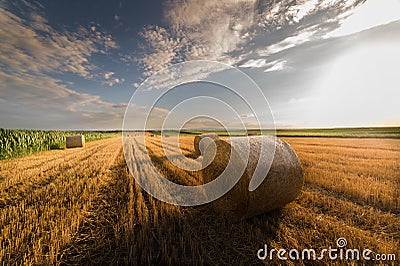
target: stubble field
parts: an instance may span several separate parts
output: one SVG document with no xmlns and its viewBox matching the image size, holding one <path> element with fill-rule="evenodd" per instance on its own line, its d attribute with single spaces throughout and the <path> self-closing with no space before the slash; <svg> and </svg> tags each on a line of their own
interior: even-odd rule
<svg viewBox="0 0 400 266">
<path fill-rule="evenodd" d="M 398 263 L 400 252 L 400 139 L 284 138 L 298 154 L 303 168 L 305 183 L 301 195 L 293 202 L 279 210 L 243 221 L 239 221 L 214 213 L 208 205 L 196 207 L 181 207 L 164 203 L 153 198 L 140 188 L 128 171 L 123 154 L 121 137 L 90 142 L 84 149 L 59 150 L 44 152 L 19 159 L 0 161 L 0 261 L 6 264 L 58 264 L 65 265 L 88 264 L 138 264 L 142 265 L 165 264 L 246 264 L 271 263 L 269 259 L 263 261 L 257 260 L 257 251 L 266 244 L 270 248 L 299 249 L 312 248 L 319 250 L 335 245 L 339 236 L 347 239 L 347 248 L 372 249 L 371 257 L 376 254 L 395 254 Z M 134 158 L 140 159 L 143 152 L 147 151 L 160 172 L 167 178 L 177 183 L 192 185 L 201 184 L 201 173 L 189 172 L 174 167 L 166 158 L 161 148 L 159 136 L 147 138 L 147 147 L 135 146 Z M 190 158 L 193 154 L 193 137 L 181 137 L 181 151 Z M 323 263 L 357 263 L 349 261 L 331 261 L 325 256 Z M 289 261 L 288 264 L 310 264 L 310 261 Z M 272 263 L 277 264 L 283 262 L 274 257 Z M 393 265 L 397 262 L 384 262 Z M 138 162 L 135 167 L 142 167 Z"/>
</svg>

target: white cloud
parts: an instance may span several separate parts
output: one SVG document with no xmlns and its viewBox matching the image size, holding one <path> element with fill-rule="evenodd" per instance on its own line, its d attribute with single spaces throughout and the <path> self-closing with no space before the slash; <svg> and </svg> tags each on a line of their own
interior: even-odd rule
<svg viewBox="0 0 400 266">
<path fill-rule="evenodd" d="M 106 85 L 107 85 L 111 87 L 117 84 L 121 84 L 124 83 L 125 79 L 123 78 L 113 78 L 113 79 L 105 81 L 101 84 Z"/>
<path fill-rule="evenodd" d="M 308 29 L 307 29 L 300 32 L 295 35 L 288 37 L 277 43 L 271 45 L 264 49 L 260 49 L 260 50 L 256 52 L 261 56 L 268 56 L 273 54 L 278 53 L 309 41 L 312 40 L 314 35 L 317 31 L 318 30 Z"/>
<path fill-rule="evenodd" d="M 162 89 L 169 88 L 178 84 L 179 84 L 205 79 L 212 74 L 225 70 L 229 68 L 229 66 L 224 64 L 212 63 L 210 64 L 206 62 L 202 61 L 192 61 L 186 64 L 177 64 L 170 68 L 165 69 L 155 74 L 144 82 L 143 84 L 142 90 L 147 91 L 155 89 Z"/>
<path fill-rule="evenodd" d="M 5 8 L 0 6 L 0 39 L 4 40 L 0 44 L 0 61 L 10 71 L 17 73 L 25 72 L 38 73 L 46 72 L 55 73 L 70 72 L 86 78 L 94 77 L 92 71 L 98 68 L 90 62 L 90 57 L 96 53 L 105 53 L 109 50 L 117 47 L 116 43 L 112 40 L 111 36 L 95 30 L 93 25 L 90 30 L 79 26 L 75 32 L 66 31 L 61 33 L 52 28 L 47 21 L 40 13 L 39 9 L 30 10 L 30 16 L 24 17 L 15 15 Z"/>
<path fill-rule="evenodd" d="M 280 71 L 286 69 L 287 67 L 287 61 L 285 60 L 277 60 L 272 62 L 268 64 L 267 63 L 268 68 L 263 71 L 265 72 Z"/>
<path fill-rule="evenodd" d="M 84 93 L 80 93 L 70 89 L 59 80 L 42 74 L 16 73 L 11 74 L 0 72 L 0 86 L 2 93 L 2 98 L 16 105 L 35 107 L 42 107 L 53 108 L 71 111 L 77 111 L 87 108 L 85 107 L 104 109 L 113 109 L 115 104 L 106 102 L 102 100 L 97 96 Z"/>
<path fill-rule="evenodd" d="M 245 64 L 240 65 L 240 67 L 245 68 L 267 68 L 263 71 L 266 72 L 278 71 L 283 70 L 287 68 L 287 61 L 285 60 L 275 60 L 271 62 L 267 63 L 267 60 L 265 59 L 251 59 L 244 63 Z"/>
<path fill-rule="evenodd" d="M 287 15 L 293 17 L 290 24 L 294 23 L 294 22 L 298 23 L 301 20 L 312 11 L 315 9 L 319 1 L 317 0 L 308 0 L 298 5 L 291 6 L 288 11 Z"/>
<path fill-rule="evenodd" d="M 137 58 L 137 62 L 143 67 L 145 76 L 149 76 L 172 64 L 173 63 L 182 60 L 181 50 L 183 49 L 186 44 L 187 40 L 186 39 L 172 36 L 166 29 L 158 26 L 153 27 L 149 27 L 140 33 L 140 35 L 145 41 L 147 43 L 142 46 L 146 47 L 146 53 L 141 57 Z"/>
<path fill-rule="evenodd" d="M 326 37 L 335 37 L 347 35 L 355 33 L 371 28 L 398 20 L 400 20 L 400 2 L 396 0 L 369 0 L 362 5 L 356 8 L 352 13 L 352 14 L 342 21 L 340 27 L 333 31 L 327 34 Z"/>
<path fill-rule="evenodd" d="M 104 74 L 104 78 L 107 80 L 111 78 L 115 73 L 113 72 L 107 72 Z"/>
<path fill-rule="evenodd" d="M 259 68 L 267 66 L 266 59 L 251 59 L 244 63 L 245 64 L 240 65 L 240 67 L 245 68 Z"/>
<path fill-rule="evenodd" d="M 272 32 L 283 28 L 288 25 L 294 26 L 300 24 L 303 19 L 308 16 L 311 16 L 319 11 L 327 12 L 329 9 L 329 17 L 334 17 L 349 9 L 351 9 L 363 0 L 302 0 L 298 1 L 286 0 L 276 1 L 263 0 L 259 1 L 257 6 L 258 10 L 257 23 L 258 27 L 268 32 Z"/>
<path fill-rule="evenodd" d="M 117 125 L 116 121 L 121 121 L 124 108 L 120 105 L 104 101 L 98 96 L 78 92 L 68 87 L 74 84 L 54 78 L 51 74 L 73 73 L 87 79 L 104 78 L 96 74 L 98 67 L 91 62 L 91 56 L 97 53 L 107 54 L 110 49 L 114 49 L 118 47 L 110 35 L 99 31 L 95 25 L 88 28 L 78 26 L 75 31 L 58 31 L 51 27 L 40 11 L 44 8 L 37 3 L 21 2 L 20 5 L 25 5 L 17 16 L 7 8 L 7 4 L 2 4 L 0 8 L 0 40 L 0 82 L 1 100 L 0 113 L 10 115 L 1 115 L 4 127 L 16 127 L 41 128 L 62 128 L 60 121 L 67 127 L 80 128 L 93 128 L 93 120 L 98 128 L 111 128 Z M 122 78 L 119 82 L 123 82 Z"/>
<path fill-rule="evenodd" d="M 228 0 L 219 1 L 209 0 L 201 1 L 191 0 L 176 2 L 168 2 L 165 12 L 165 20 L 169 23 L 169 28 L 155 27 L 146 28 L 141 34 L 147 44 L 142 45 L 145 47 L 144 55 L 138 58 L 138 62 L 143 66 L 145 76 L 149 76 L 162 69 L 174 63 L 190 60 L 203 59 L 224 61 L 229 63 L 229 58 L 223 58 L 229 53 L 245 42 L 249 30 L 254 24 L 256 16 L 255 0 L 228 1 Z"/>
<path fill-rule="evenodd" d="M 194 0 L 183 0 L 181 1 L 168 1 L 165 5 L 164 15 L 165 27 L 155 26 L 145 28 L 140 34 L 143 39 L 142 46 L 142 54 L 136 58 L 144 71 L 144 76 L 150 76 L 164 68 L 176 63 L 191 60 L 213 60 L 229 64 L 236 64 L 247 57 L 243 52 L 248 44 L 256 38 L 256 49 L 261 49 L 260 36 L 265 36 L 268 41 L 268 35 L 288 25 L 294 26 L 292 30 L 288 32 L 291 36 L 268 47 L 259 55 L 267 56 L 288 49 L 312 39 L 312 35 L 317 31 L 305 30 L 297 27 L 304 18 L 315 13 L 321 9 L 330 9 L 331 16 L 335 17 L 350 9 L 362 0 L 347 1 L 343 0 L 321 0 L 301 1 L 284 0 L 275 3 L 265 0 L 258 1 L 254 0 L 242 0 L 238 1 L 224 0 L 219 1 L 209 0 L 198 1 Z M 262 67 L 263 60 L 248 62 L 241 67 Z M 316 21 L 308 26 L 317 28 L 321 25 L 321 21 Z"/>
<path fill-rule="evenodd" d="M 2 103 L 0 106 L 0 117 L 2 120 L 2 126 L 9 128 L 23 128 L 54 129 L 120 129 L 126 104 L 117 104 L 104 101 L 98 96 L 84 93 L 80 93 L 70 89 L 59 80 L 43 75 L 23 73 L 17 74 L 9 74 L 0 72 L 0 100 Z"/>
</svg>

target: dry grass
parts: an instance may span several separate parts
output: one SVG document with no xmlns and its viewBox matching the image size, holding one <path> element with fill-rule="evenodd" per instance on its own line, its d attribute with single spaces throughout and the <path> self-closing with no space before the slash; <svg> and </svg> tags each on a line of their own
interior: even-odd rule
<svg viewBox="0 0 400 266">
<path fill-rule="evenodd" d="M 318 141 L 318 143 L 310 143 L 310 140 L 299 139 L 293 138 L 288 140 L 297 152 L 302 161 L 305 172 L 305 178 L 307 182 L 338 193 L 352 201 L 362 204 L 367 204 L 385 211 L 389 211 L 398 214 L 400 213 L 400 141 L 387 139 L 323 139 Z"/>
<path fill-rule="evenodd" d="M 244 221 L 233 221 L 229 218 L 212 213 L 207 206 L 193 208 L 170 205 L 154 199 L 141 189 L 127 170 L 122 153 L 120 137 L 91 143 L 84 149 L 52 151 L 14 160 L 0 162 L 0 261 L 6 264 L 135 264 L 139 265 L 162 264 L 260 264 L 255 253 L 266 243 L 271 248 L 311 248 L 320 249 L 335 245 L 337 237 L 346 237 L 349 247 L 362 249 L 368 248 L 378 253 L 395 253 L 398 261 L 400 257 L 400 214 L 399 210 L 400 150 L 400 140 L 360 139 L 285 138 L 296 151 L 302 163 L 306 181 L 302 194 L 295 201 L 280 210 Z M 146 148 L 160 171 L 168 178 L 182 184 L 199 184 L 201 173 L 181 170 L 173 166 L 166 158 L 159 145 L 159 137 L 148 138 L 147 147 L 137 147 L 134 156 L 139 160 Z M 193 138 L 185 137 L 180 140 L 181 151 L 189 158 L 193 155 Z M 277 265 L 281 262 L 275 259 L 272 263 Z M 141 167 L 139 162 L 134 167 Z"/>
<path fill-rule="evenodd" d="M 17 263 L 32 264 L 52 264 L 58 261 L 63 246 L 70 242 L 72 235 L 77 231 L 87 214 L 88 209 L 98 189 L 99 185 L 107 175 L 109 166 L 115 163 L 115 159 L 121 150 L 120 139 L 113 138 L 88 144 L 86 149 L 46 152 L 32 156 L 10 161 L 4 161 L 0 163 L 0 226 L 1 230 L 0 239 L 0 260 L 9 264 Z"/>
</svg>

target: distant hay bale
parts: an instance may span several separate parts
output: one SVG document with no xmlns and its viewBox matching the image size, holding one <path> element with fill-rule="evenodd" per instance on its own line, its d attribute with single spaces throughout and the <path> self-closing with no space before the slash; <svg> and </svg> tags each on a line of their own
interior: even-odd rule
<svg viewBox="0 0 400 266">
<path fill-rule="evenodd" d="M 194 137 L 194 144 L 195 154 L 199 156 L 201 155 L 201 151 L 204 151 L 209 144 L 215 140 L 219 138 L 219 136 L 215 133 L 211 133 L 207 134 L 202 134 Z"/>
<path fill-rule="evenodd" d="M 232 169 L 229 176 L 233 176 L 235 173 L 240 172 L 241 166 L 245 166 L 245 170 L 239 181 L 236 184 L 228 193 L 213 202 L 213 206 L 217 211 L 235 216 L 239 218 L 247 218 L 271 211 L 281 207 L 294 200 L 300 193 L 304 181 L 300 162 L 296 154 L 290 146 L 285 142 L 277 138 L 270 136 L 256 136 L 254 137 L 239 137 L 226 140 L 219 139 L 215 141 L 217 150 L 214 159 L 212 158 L 215 150 L 211 148 L 206 149 L 203 160 L 203 166 L 208 162 L 213 161 L 202 171 L 204 183 L 208 183 L 218 177 L 225 169 L 228 164 L 232 149 L 233 171 Z M 267 162 L 273 155 L 272 151 L 275 145 L 275 154 L 269 171 L 262 183 L 253 191 L 248 190 L 250 181 L 255 170 L 258 162 Z M 250 145 L 249 154 L 249 159 L 246 166 L 244 164 L 247 156 L 246 152 L 247 140 Z M 265 145 L 270 152 L 261 153 L 261 146 L 264 141 Z"/>
<path fill-rule="evenodd" d="M 85 146 L 85 139 L 84 135 L 77 135 L 75 136 L 67 136 L 66 139 L 66 148 L 70 148 L 83 147 Z"/>
</svg>

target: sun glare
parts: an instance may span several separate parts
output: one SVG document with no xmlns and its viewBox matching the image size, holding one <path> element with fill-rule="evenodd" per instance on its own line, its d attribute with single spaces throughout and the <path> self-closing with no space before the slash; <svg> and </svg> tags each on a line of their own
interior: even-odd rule
<svg viewBox="0 0 400 266">
<path fill-rule="evenodd" d="M 315 125 L 328 126 L 377 126 L 382 125 L 387 121 L 397 121 L 400 117 L 400 108 L 398 102 L 400 96 L 398 70 L 398 62 L 400 62 L 400 47 L 395 44 L 388 44 L 370 45 L 366 45 L 354 48 L 332 62 L 327 72 L 321 75 L 322 78 L 315 88 L 315 95 L 314 102 L 310 105 L 308 115 L 308 123 Z"/>
</svg>

